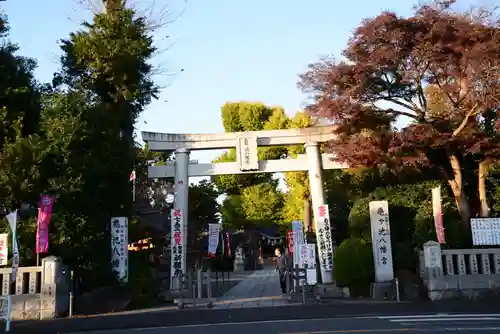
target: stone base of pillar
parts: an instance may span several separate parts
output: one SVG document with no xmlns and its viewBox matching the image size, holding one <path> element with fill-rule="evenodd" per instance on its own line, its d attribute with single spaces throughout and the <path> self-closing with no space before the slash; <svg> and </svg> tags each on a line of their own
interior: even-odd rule
<svg viewBox="0 0 500 334">
<path fill-rule="evenodd" d="M 339 287 L 334 283 L 332 284 L 318 284 L 316 288 L 318 298 L 320 299 L 337 298 L 349 298 L 350 296 L 350 289 L 346 287 Z"/>
<path fill-rule="evenodd" d="M 396 300 L 396 295 L 394 290 L 394 286 L 393 282 L 375 282 L 371 284 L 370 290 L 370 294 L 373 299 L 380 300 Z"/>
<path fill-rule="evenodd" d="M 333 272 L 329 271 L 324 271 L 321 269 L 319 269 L 319 270 L 321 277 L 321 282 L 324 284 L 333 284 L 334 282 L 333 276 Z M 317 266 L 320 268 L 322 267 Z"/>
</svg>

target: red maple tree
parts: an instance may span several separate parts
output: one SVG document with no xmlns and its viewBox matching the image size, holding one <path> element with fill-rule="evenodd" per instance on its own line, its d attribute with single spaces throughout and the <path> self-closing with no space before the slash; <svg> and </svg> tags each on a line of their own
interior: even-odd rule
<svg viewBox="0 0 500 334">
<path fill-rule="evenodd" d="M 338 159 L 353 166 L 385 165 L 391 168 L 431 166 L 439 168 L 452 190 L 462 221 L 467 225 L 474 209 L 470 204 L 471 197 L 481 196 L 481 215 L 488 215 L 484 186 L 485 166 L 500 157 L 499 123 L 500 89 L 500 22 L 494 11 L 476 10 L 466 14 L 454 12 L 452 8 L 454 1 L 436 4 L 419 6 L 411 17 L 401 17 L 392 12 L 384 12 L 374 18 L 365 20 L 355 31 L 343 53 L 345 60 L 324 59 L 310 65 L 308 71 L 301 75 L 299 86 L 313 98 L 308 110 L 312 115 L 327 118 L 337 125 L 337 138 L 328 145 Z M 464 193 L 463 166 L 481 166 L 483 192 Z M 444 98 L 447 108 L 434 108 L 426 91 L 431 86 Z M 395 125 L 402 117 L 409 121 L 406 127 L 398 130 Z"/>
</svg>

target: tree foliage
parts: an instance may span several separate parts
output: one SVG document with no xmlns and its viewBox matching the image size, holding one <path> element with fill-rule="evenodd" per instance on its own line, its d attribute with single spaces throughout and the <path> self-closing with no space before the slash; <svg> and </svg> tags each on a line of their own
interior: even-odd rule
<svg viewBox="0 0 500 334">
<path fill-rule="evenodd" d="M 40 172 L 37 167 L 43 160 L 45 156 L 44 148 L 39 137 L 39 122 L 41 110 L 40 99 L 42 86 L 34 79 L 33 72 L 37 63 L 32 59 L 18 55 L 18 46 L 10 41 L 8 34 L 9 30 L 5 16 L 3 16 L 0 31 L 0 161 L 0 206 L 5 210 L 9 211 L 19 207 L 22 202 L 36 201 L 38 195 L 33 195 L 33 190 L 39 189 Z"/>
<path fill-rule="evenodd" d="M 222 218 L 226 225 L 235 228 L 240 228 L 250 223 L 262 226 L 267 226 L 273 223 L 280 222 L 282 202 L 281 194 L 276 189 L 277 183 L 271 174 L 226 175 L 218 176 L 211 178 L 219 191 L 227 195 L 222 206 Z M 229 102 L 221 107 L 222 122 L 226 132 L 256 131 L 287 128 L 289 120 L 282 108 L 276 108 L 268 107 L 260 103 L 238 102 Z M 258 148 L 259 160 L 276 159 L 286 154 L 286 147 L 272 147 L 270 148 Z M 236 161 L 236 149 L 230 149 L 213 161 L 217 163 L 232 162 Z"/>
<path fill-rule="evenodd" d="M 228 102 L 222 106 L 221 111 L 222 121 L 225 132 L 257 131 L 262 130 L 266 127 L 269 129 L 269 120 L 279 124 L 281 115 L 283 114 L 283 110 L 270 108 L 259 103 L 239 102 Z M 244 187 L 250 186 L 255 184 L 271 182 L 272 175 L 266 174 L 249 174 L 245 175 L 225 175 L 213 177 L 212 180 L 216 185 L 220 192 L 230 194 L 239 194 Z M 280 150 L 275 148 L 258 148 L 259 159 L 271 159 L 280 155 Z M 214 160 L 214 163 L 232 162 L 236 162 L 236 149 L 230 149 Z"/>
<path fill-rule="evenodd" d="M 346 60 L 340 62 L 328 59 L 312 64 L 307 72 L 301 76 L 300 85 L 304 91 L 311 92 L 315 101 L 307 108 L 313 115 L 327 117 L 337 124 L 337 139 L 331 142 L 330 149 L 334 150 L 339 159 L 354 166 L 383 164 L 392 167 L 421 166 L 437 166 L 453 192 L 462 220 L 466 224 L 476 208 L 471 208 L 471 200 L 477 196 L 477 188 L 466 193 L 463 176 L 464 166 L 473 166 L 485 159 L 497 159 L 500 154 L 498 132 L 494 134 L 485 132 L 480 125 L 489 110 L 496 109 L 499 103 L 499 75 L 500 31 L 499 24 L 492 13 L 482 11 L 476 15 L 465 15 L 455 12 L 448 6 L 436 6 L 424 5 L 417 8 L 413 16 L 406 18 L 391 12 L 385 12 L 374 18 L 365 20 L 355 31 L 343 53 Z M 425 85 L 432 85 L 446 96 L 446 103 L 453 107 L 449 110 L 434 110 L 425 93 Z M 410 125 L 397 131 L 393 124 L 401 117 L 409 119 Z"/>
<path fill-rule="evenodd" d="M 191 184 L 189 188 L 189 212 L 188 216 L 189 222 L 188 238 L 192 240 L 193 244 L 200 236 L 200 232 L 204 231 L 208 231 L 208 224 L 219 222 L 219 215 L 220 207 L 217 201 L 219 194 L 218 190 L 216 189 L 214 185 L 206 180 L 204 180 L 196 184 Z"/>
<path fill-rule="evenodd" d="M 108 223 L 111 216 L 133 216 L 132 188 L 128 178 L 134 167 L 136 151 L 133 133 L 135 123 L 139 114 L 158 91 L 151 78 L 152 69 L 149 60 L 155 50 L 144 19 L 126 7 L 124 1 L 109 2 L 106 12 L 95 15 L 92 23 L 83 23 L 82 30 L 71 34 L 67 40 L 61 41 L 61 69 L 54 77 L 54 91 L 46 99 L 43 124 L 49 146 L 53 151 L 52 172 L 45 177 L 54 181 L 47 190 L 57 193 L 59 197 L 53 225 L 56 253 L 65 254 L 66 263 L 77 267 L 88 280 L 95 281 L 103 280 L 110 270 L 109 261 L 109 247 Z M 96 273 L 102 273 L 103 277 L 99 277 Z"/>
<path fill-rule="evenodd" d="M 362 291 L 373 281 L 374 272 L 374 268 L 372 246 L 370 242 L 364 239 L 351 237 L 343 241 L 336 250 L 334 260 L 334 269 L 335 280 L 341 285 L 349 287 L 353 294 L 354 295 L 366 295 L 366 291 Z M 352 260 L 356 258 L 356 262 Z"/>
<path fill-rule="evenodd" d="M 164 181 L 147 180 L 147 167 L 164 164 L 171 158 L 168 154 L 156 153 L 138 146 L 134 139 L 134 129 L 139 115 L 159 91 L 152 78 L 153 70 L 150 60 L 156 51 L 151 34 L 154 29 L 145 18 L 130 8 L 125 0 L 114 0 L 105 2 L 105 11 L 96 13 L 91 22 L 84 22 L 79 29 L 60 42 L 61 51 L 60 68 L 55 74 L 51 85 L 41 85 L 33 77 L 36 61 L 17 55 L 18 46 L 9 41 L 6 17 L 2 15 L 0 26 L 0 150 L 0 207 L 5 213 L 23 206 L 18 229 L 22 265 L 33 265 L 36 224 L 36 210 L 40 193 L 52 194 L 57 198 L 50 226 L 50 254 L 61 256 L 64 262 L 73 269 L 84 290 L 115 282 L 111 271 L 109 225 L 112 216 L 129 216 L 129 240 L 133 242 L 151 235 L 140 215 L 145 203 L 151 212 L 162 213 L 166 224 L 169 216 L 164 207 L 157 211 L 159 202 L 151 204 L 151 190 L 157 190 L 164 186 Z M 217 191 L 211 183 L 204 182 L 190 186 L 190 243 L 195 244 L 201 231 L 208 223 L 218 221 Z M 132 170 L 136 170 L 135 189 L 135 208 L 129 176 Z M 149 281 L 149 264 L 141 263 L 140 268 L 144 269 L 144 283 Z"/>
<path fill-rule="evenodd" d="M 309 182 L 308 175 L 306 171 L 300 172 L 291 172 L 285 173 L 285 179 L 287 190 L 285 194 L 285 200 L 284 204 L 283 217 L 285 221 L 290 222 L 294 220 L 302 220 L 304 216 L 304 201 L 308 199 L 310 195 Z M 308 127 L 312 124 L 310 117 L 303 112 L 297 112 L 294 116 L 288 123 L 288 128 L 303 128 Z M 298 154 L 302 154 L 306 151 L 302 145 L 300 146 L 291 146 L 287 148 L 287 155 L 296 159 Z"/>
</svg>

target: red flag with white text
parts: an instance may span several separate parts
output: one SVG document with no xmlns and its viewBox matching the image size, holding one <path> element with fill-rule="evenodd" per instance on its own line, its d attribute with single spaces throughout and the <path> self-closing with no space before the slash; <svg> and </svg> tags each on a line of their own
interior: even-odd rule
<svg viewBox="0 0 500 334">
<path fill-rule="evenodd" d="M 55 200 L 55 196 L 45 195 L 40 195 L 40 202 L 38 212 L 37 230 L 36 239 L 36 254 L 44 253 L 48 253 L 49 241 L 49 225 L 52 214 L 52 211 Z"/>
</svg>

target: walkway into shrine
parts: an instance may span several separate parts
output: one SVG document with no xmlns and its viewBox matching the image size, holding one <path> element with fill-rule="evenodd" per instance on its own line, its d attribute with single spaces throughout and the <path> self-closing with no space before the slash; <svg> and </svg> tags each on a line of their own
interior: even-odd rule
<svg viewBox="0 0 500 334">
<path fill-rule="evenodd" d="M 291 304 L 282 296 L 279 284 L 278 275 L 274 270 L 274 267 L 269 265 L 264 267 L 264 269 L 255 271 L 232 288 L 215 302 L 214 308 L 219 309 L 250 308 L 248 307 L 271 307 L 289 305 Z"/>
</svg>

